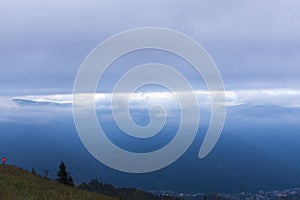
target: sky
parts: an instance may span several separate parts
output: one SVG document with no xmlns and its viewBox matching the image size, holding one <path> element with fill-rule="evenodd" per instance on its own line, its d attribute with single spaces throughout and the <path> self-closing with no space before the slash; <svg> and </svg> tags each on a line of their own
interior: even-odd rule
<svg viewBox="0 0 300 200">
<path fill-rule="evenodd" d="M 297 101 L 300 91 L 300 58 L 300 2 L 295 0 L 279 1 L 261 1 L 257 0 L 239 1 L 170 1 L 138 1 L 134 0 L 120 1 L 72 1 L 64 0 L 38 1 L 2 0 L 0 8 L 0 91 L 2 107 L 6 107 L 13 98 L 22 96 L 26 100 L 30 94 L 35 99 L 39 99 L 41 95 L 62 95 L 57 98 L 67 101 L 72 91 L 76 74 L 82 62 L 91 50 L 110 36 L 129 29 L 145 27 L 160 27 L 172 29 L 179 31 L 193 38 L 205 48 L 220 70 L 230 102 L 230 94 L 238 98 L 240 103 L 262 102 L 266 104 L 277 104 L 285 106 L 299 106 Z M 111 70 L 112 76 L 119 72 Z M 193 82 L 195 76 L 188 77 Z M 47 100 L 53 101 L 53 96 Z"/>
<path fill-rule="evenodd" d="M 76 109 L 72 110 L 73 98 L 73 86 L 80 67 L 91 51 L 102 42 L 114 35 L 127 30 L 146 27 L 160 27 L 178 31 L 192 38 L 206 49 L 219 70 L 224 82 L 227 114 L 225 118 L 224 132 L 241 134 L 258 133 L 256 140 L 261 145 L 258 134 L 267 132 L 273 133 L 274 128 L 283 127 L 284 129 L 274 131 L 274 135 L 282 131 L 287 134 L 297 132 L 300 122 L 300 12 L 300 0 L 229 0 L 225 1 L 209 0 L 73 0 L 0 0 L 0 131 L 0 137 L 5 139 L 6 135 L 12 135 L 14 145 L 16 136 L 13 132 L 31 135 L 30 131 L 48 134 L 56 133 L 68 136 L 67 129 L 71 125 L 77 128 L 79 124 L 92 128 L 91 123 L 76 123 Z M 212 109 L 211 97 L 202 79 L 193 67 L 182 58 L 166 52 L 147 49 L 126 54 L 111 64 L 99 83 L 97 92 L 94 97 L 98 124 L 106 126 L 109 132 L 126 132 L 120 127 L 117 119 L 130 127 L 132 121 L 137 125 L 146 127 L 154 122 L 166 122 L 168 129 L 170 124 L 176 128 L 183 123 L 188 133 L 194 133 L 189 129 L 196 124 L 220 128 L 223 121 L 211 117 L 223 115 L 220 109 Z M 155 86 L 142 88 L 130 96 L 128 111 L 125 104 L 111 104 L 113 86 L 120 78 L 125 73 L 132 67 L 152 62 L 168 65 L 181 73 L 191 85 L 194 90 L 199 108 L 193 107 L 193 98 L 187 99 L 183 105 L 167 90 Z M 177 94 L 190 96 L 189 91 L 179 91 Z M 281 147 L 272 144 L 270 140 L 266 140 L 268 144 L 277 147 L 282 154 Z M 182 118 L 184 111 L 194 114 Z M 200 117 L 193 117 L 199 110 Z M 120 93 L 120 99 L 127 95 Z M 116 110 L 117 115 L 111 113 Z"/>
</svg>

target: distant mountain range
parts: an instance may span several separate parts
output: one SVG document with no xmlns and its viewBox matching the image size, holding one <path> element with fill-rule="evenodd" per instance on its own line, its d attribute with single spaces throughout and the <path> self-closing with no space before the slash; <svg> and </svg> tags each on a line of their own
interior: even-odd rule
<svg viewBox="0 0 300 200">
<path fill-rule="evenodd" d="M 218 143 L 211 153 L 202 160 L 198 159 L 197 154 L 207 128 L 207 123 L 201 124 L 198 135 L 191 147 L 179 160 L 164 169 L 155 172 L 144 174 L 129 174 L 116 171 L 105 166 L 92 157 L 83 146 L 77 134 L 71 114 L 63 117 L 54 117 L 50 120 L 42 122 L 25 122 L 21 121 L 7 122 L 0 122 L 1 133 L 0 138 L 0 154 L 6 156 L 9 163 L 29 169 L 34 167 L 41 175 L 46 168 L 50 171 L 50 176 L 54 178 L 59 161 L 65 161 L 76 183 L 87 182 L 91 179 L 95 179 L 122 187 L 122 186 L 140 188 L 145 190 L 162 191 L 170 191 L 188 193 L 210 192 L 214 191 L 226 193 L 231 192 L 236 193 L 243 191 L 271 190 L 298 187 L 300 183 L 300 109 L 268 105 L 264 106 L 254 105 L 241 105 L 228 108 L 227 119 L 224 130 Z M 105 121 L 103 128 L 111 131 L 114 140 L 123 139 L 120 143 L 126 147 L 126 144 L 137 144 L 137 148 L 141 149 L 144 145 L 138 145 L 138 140 L 132 142 L 125 138 L 116 136 L 120 133 L 113 123 Z M 163 139 L 161 144 L 159 140 L 144 147 L 149 149 L 159 147 L 173 137 L 168 137 Z M 176 131 L 177 126 L 172 121 L 164 131 L 167 133 Z M 209 117 L 209 113 L 205 113 L 200 117 L 205 118 Z M 204 119 L 199 123 L 208 121 Z"/>
<path fill-rule="evenodd" d="M 60 106 L 69 107 L 73 104 L 70 102 L 59 102 L 51 101 L 39 100 L 35 100 L 23 99 L 16 98 L 12 99 L 13 102 L 20 106 L 55 106 L 62 107 Z"/>
</svg>

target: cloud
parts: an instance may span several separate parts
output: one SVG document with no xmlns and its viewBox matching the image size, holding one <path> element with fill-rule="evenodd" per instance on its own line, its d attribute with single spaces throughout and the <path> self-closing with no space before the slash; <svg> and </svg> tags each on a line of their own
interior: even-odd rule
<svg viewBox="0 0 300 200">
<path fill-rule="evenodd" d="M 236 105 L 244 104 L 257 105 L 276 105 L 286 107 L 300 107 L 299 99 L 300 97 L 300 90 L 287 89 L 267 89 L 263 90 L 244 90 L 230 91 L 226 93 L 227 98 L 228 102 L 229 104 L 229 102 Z"/>
<path fill-rule="evenodd" d="M 58 107 L 62 106 L 66 107 L 64 106 L 70 106 L 73 104 L 70 102 L 71 103 L 67 102 L 68 103 L 64 102 L 55 102 L 42 99 L 38 100 L 31 100 L 23 99 L 19 99 L 15 98 L 17 99 L 13 99 L 13 103 L 14 101 L 17 105 L 24 106 L 33 106 L 37 105 L 42 106 L 58 106 Z"/>
<path fill-rule="evenodd" d="M 61 120 L 68 119 L 72 120 L 72 108 L 73 98 L 72 94 L 55 94 L 51 95 L 36 95 L 11 97 L 7 96 L 0 96 L 0 122 L 9 122 L 36 123 L 43 123 L 52 120 Z M 274 117 L 273 114 L 280 113 L 285 110 L 294 109 L 298 110 L 300 107 L 299 98 L 300 100 L 300 90 L 288 89 L 266 89 L 262 90 L 234 90 L 226 91 L 226 105 L 228 109 L 228 120 L 235 116 L 246 116 L 250 115 L 258 120 L 264 115 Z M 171 92 L 138 92 L 131 95 L 128 106 L 132 117 L 136 120 L 148 120 L 149 109 L 154 105 L 160 105 L 164 107 L 166 113 L 161 110 L 157 110 L 152 117 L 159 119 L 163 118 L 167 114 L 167 118 L 177 119 L 180 114 L 180 108 L 176 97 Z M 112 94 L 108 93 L 95 93 L 95 105 L 99 119 L 104 120 L 112 120 L 111 111 L 112 108 L 111 103 Z M 198 90 L 196 94 L 199 105 L 202 118 L 202 122 L 209 120 L 210 104 L 210 95 L 208 91 Z M 125 115 L 124 105 L 116 105 L 115 110 L 120 117 Z M 186 105 L 181 105 L 183 109 L 196 109 Z M 118 98 L 123 98 L 125 94 L 117 94 Z M 83 93 L 83 98 L 90 96 Z M 180 95 L 184 95 L 185 91 Z"/>
<path fill-rule="evenodd" d="M 233 90 L 225 92 L 227 106 L 235 106 L 244 104 L 251 105 L 276 105 L 286 107 L 300 107 L 299 99 L 300 97 L 300 90 L 288 89 L 266 89 L 262 90 Z M 177 108 L 179 105 L 176 97 L 176 93 L 166 92 L 138 92 L 130 94 L 129 108 L 140 109 L 148 108 L 154 105 L 159 104 L 167 106 L 172 109 Z M 20 96 L 11 98 L 11 100 L 19 106 L 50 106 L 54 107 L 65 106 L 70 106 L 73 101 L 73 94 L 57 94 L 53 95 Z M 111 109 L 111 105 L 112 93 L 95 93 L 94 96 L 96 108 L 101 109 Z M 211 100 L 209 91 L 194 91 L 200 105 L 209 106 Z M 119 93 L 115 94 L 115 98 L 124 98 L 128 94 Z M 82 98 L 86 98 L 87 102 L 91 100 L 87 98 L 91 95 L 85 94 L 81 94 Z M 189 93 L 185 91 L 180 91 L 181 94 Z M 128 105 L 116 105 L 119 107 L 123 107 Z M 184 109 L 188 107 L 188 105 L 182 105 Z M 2 102 L 6 102 L 3 99 Z"/>
<path fill-rule="evenodd" d="M 12 123 L 19 122 L 28 124 L 43 123 L 47 122 L 50 120 L 54 120 L 58 118 L 62 119 L 66 117 L 67 116 L 71 116 L 71 114 L 70 109 L 65 109 L 61 107 L 37 106 L 21 106 L 16 104 L 12 101 L 11 97 L 4 96 L 0 96 L 0 122 L 7 122 Z"/>
<path fill-rule="evenodd" d="M 55 0 L 42 2 L 31 0 L 25 2 L 20 0 L 2 1 L 0 9 L 1 42 L 0 53 L 1 57 L 0 62 L 1 69 L 0 80 L 0 86 L 16 89 L 31 88 L 61 88 L 70 92 L 78 69 L 82 61 L 92 48 L 110 36 L 117 33 L 128 29 L 147 26 L 157 26 L 175 29 L 192 37 L 205 47 L 219 67 L 224 79 L 227 88 L 234 89 L 274 87 L 290 87 L 299 88 L 299 76 L 300 72 L 298 56 L 300 52 L 300 26 L 298 22 L 300 10 L 299 2 L 292 0 L 272 2 L 272 10 L 269 1 L 249 1 L 191 1 L 187 2 L 175 1 L 107 1 L 61 1 Z"/>
<path fill-rule="evenodd" d="M 58 94 L 54 95 L 44 95 L 38 96 L 40 95 L 34 96 L 13 97 L 11 100 L 16 104 L 19 106 L 39 106 L 66 107 L 71 107 L 72 103 L 72 95 L 70 94 Z"/>
</svg>

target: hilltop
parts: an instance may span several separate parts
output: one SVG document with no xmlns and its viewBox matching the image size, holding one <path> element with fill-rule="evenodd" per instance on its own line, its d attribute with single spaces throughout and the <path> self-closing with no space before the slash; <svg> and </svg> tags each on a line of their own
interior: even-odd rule
<svg viewBox="0 0 300 200">
<path fill-rule="evenodd" d="M 0 165 L 0 199 L 23 199 L 21 200 L 50 199 L 62 200 L 71 199 L 78 199 L 109 200 L 114 200 L 115 198 L 91 192 L 81 190 L 74 187 L 67 186 L 59 183 L 52 180 L 35 175 L 20 168 L 8 165 Z"/>
</svg>

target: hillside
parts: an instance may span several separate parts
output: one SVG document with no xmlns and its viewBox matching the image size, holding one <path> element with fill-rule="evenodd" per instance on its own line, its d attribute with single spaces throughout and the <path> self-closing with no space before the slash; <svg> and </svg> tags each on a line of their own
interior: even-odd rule
<svg viewBox="0 0 300 200">
<path fill-rule="evenodd" d="M 77 189 L 73 187 L 66 186 L 62 184 L 41 177 L 16 167 L 7 165 L 0 165 L 0 199 L 2 200 L 12 199 L 10 200 L 19 199 L 25 200 L 46 199 L 44 200 L 52 199 L 59 200 L 76 199 L 107 200 L 112 200 L 116 198 L 114 198 L 103 195 Z"/>
</svg>

